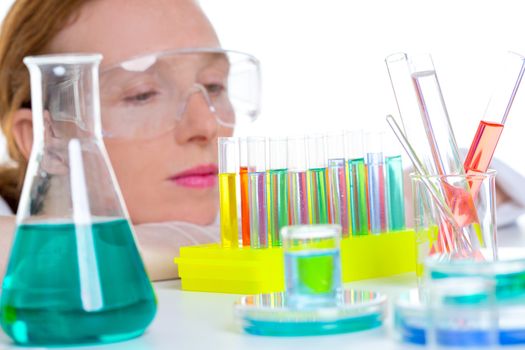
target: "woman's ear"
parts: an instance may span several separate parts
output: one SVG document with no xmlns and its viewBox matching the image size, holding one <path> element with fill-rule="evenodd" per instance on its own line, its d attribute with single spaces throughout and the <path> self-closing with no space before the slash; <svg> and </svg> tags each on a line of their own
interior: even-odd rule
<svg viewBox="0 0 525 350">
<path fill-rule="evenodd" d="M 13 124 L 12 131 L 14 139 L 18 147 L 24 158 L 29 159 L 30 154 L 33 142 L 33 131 L 32 114 L 31 109 L 23 108 L 18 110 L 14 113 L 13 120 Z"/>
</svg>

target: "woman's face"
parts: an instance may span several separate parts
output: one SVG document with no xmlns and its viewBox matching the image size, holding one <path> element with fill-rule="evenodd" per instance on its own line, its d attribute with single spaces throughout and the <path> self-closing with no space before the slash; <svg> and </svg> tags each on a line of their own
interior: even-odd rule
<svg viewBox="0 0 525 350">
<path fill-rule="evenodd" d="M 158 222 L 176 220 L 193 222 L 199 224 L 210 224 L 214 219 L 218 210 L 217 169 L 217 136 L 231 136 L 233 129 L 218 125 L 202 94 L 196 93 L 189 96 L 182 118 L 175 127 L 166 130 L 153 137 L 141 138 L 106 138 L 105 143 L 131 218 L 134 223 Z M 191 0 L 94 0 L 86 3 L 76 20 L 53 40 L 51 47 L 52 53 L 71 52 L 100 52 L 104 57 L 100 70 L 134 56 L 160 51 L 184 48 L 206 47 L 219 48 L 218 39 L 211 25 L 198 6 Z M 106 111 L 102 107 L 102 117 L 104 121 Z"/>
</svg>

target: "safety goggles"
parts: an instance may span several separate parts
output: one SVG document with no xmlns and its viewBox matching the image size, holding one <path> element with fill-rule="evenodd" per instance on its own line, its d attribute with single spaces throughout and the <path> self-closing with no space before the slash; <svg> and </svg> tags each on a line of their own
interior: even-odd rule
<svg viewBox="0 0 525 350">
<path fill-rule="evenodd" d="M 219 125 L 232 128 L 238 125 L 254 121 L 258 116 L 260 108 L 260 72 L 259 61 L 253 56 L 235 51 L 204 48 L 194 48 L 159 52 L 129 59 L 101 70 L 100 75 L 100 91 L 103 135 L 109 138 L 151 138 L 177 128 L 180 123 L 189 111 L 203 111 L 214 117 Z M 204 117 L 197 114 L 196 118 Z"/>
</svg>

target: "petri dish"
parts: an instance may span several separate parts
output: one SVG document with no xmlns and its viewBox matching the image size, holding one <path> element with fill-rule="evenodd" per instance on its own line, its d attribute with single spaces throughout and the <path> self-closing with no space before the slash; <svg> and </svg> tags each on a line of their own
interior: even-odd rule
<svg viewBox="0 0 525 350">
<path fill-rule="evenodd" d="M 402 342 L 419 345 L 427 345 L 427 332 L 429 319 L 426 304 L 426 296 L 421 294 L 417 288 L 401 295 L 394 303 L 394 325 L 398 339 Z M 518 301 L 501 304 L 497 305 L 497 331 L 498 343 L 503 346 L 512 345 L 525 344 L 525 319 L 523 316 L 525 313 L 525 305 Z M 442 336 L 452 341 L 460 339 L 464 342 L 471 340 L 470 345 L 473 346 L 476 341 L 483 339 L 483 335 L 476 331 L 463 331 L 462 334 L 452 331 L 447 334 L 442 333 Z"/>
<path fill-rule="evenodd" d="M 433 280 L 454 277 L 478 277 L 487 278 L 494 281 L 495 285 L 495 295 L 498 303 L 521 299 L 525 298 L 525 259 L 500 260 L 493 262 L 476 262 L 464 260 L 450 261 L 441 261 L 429 259 L 426 264 L 427 277 Z"/>
<path fill-rule="evenodd" d="M 372 329 L 382 326 L 386 312 L 386 296 L 377 292 L 361 291 L 349 289 L 343 289 L 338 295 L 333 305 L 325 305 L 321 307 L 298 308 L 289 306 L 286 299 L 286 293 L 275 293 L 246 296 L 240 299 L 234 306 L 235 313 L 244 331 L 251 334 L 269 336 L 298 336 L 321 335 L 354 332 Z"/>
</svg>

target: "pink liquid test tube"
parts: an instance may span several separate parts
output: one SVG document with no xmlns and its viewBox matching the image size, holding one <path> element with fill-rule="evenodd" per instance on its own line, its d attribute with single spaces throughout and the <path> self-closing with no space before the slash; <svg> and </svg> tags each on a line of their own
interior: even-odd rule
<svg viewBox="0 0 525 350">
<path fill-rule="evenodd" d="M 498 75 L 499 79 L 494 92 L 484 114 L 484 119 L 480 121 L 479 125 L 464 163 L 465 172 L 469 173 L 480 172 L 486 172 L 488 169 L 511 108 L 525 71 L 525 57 L 516 53 L 510 52 L 506 55 L 503 65 L 504 70 Z M 470 183 L 472 197 L 476 198 L 480 184 L 474 183 Z"/>
</svg>

